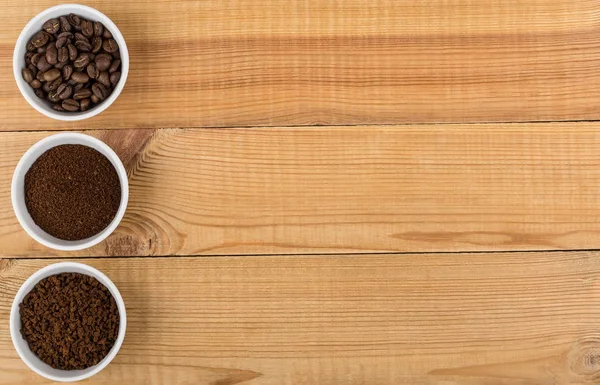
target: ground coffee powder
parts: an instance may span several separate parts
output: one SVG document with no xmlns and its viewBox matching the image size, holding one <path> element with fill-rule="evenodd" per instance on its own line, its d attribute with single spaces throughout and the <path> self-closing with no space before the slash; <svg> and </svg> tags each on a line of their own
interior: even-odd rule
<svg viewBox="0 0 600 385">
<path fill-rule="evenodd" d="M 119 208 L 121 196 L 121 189 L 118 175 L 114 167 L 106 157 L 93 148 L 81 145 L 61 145 L 52 148 L 40 156 L 33 164 L 25 176 L 25 200 L 28 211 L 35 223 L 47 233 L 60 239 L 74 241 L 94 236 L 106 228 L 114 218 Z"/>
<path fill-rule="evenodd" d="M 42 279 L 25 297 L 20 305 L 21 329 L 22 336 L 27 342 L 31 351 L 43 361 L 55 369 L 68 370 L 84 369 L 98 364 L 109 352 L 117 339 L 119 327 L 119 315 L 116 303 L 108 289 L 93 277 L 76 273 L 63 273 Z"/>
</svg>

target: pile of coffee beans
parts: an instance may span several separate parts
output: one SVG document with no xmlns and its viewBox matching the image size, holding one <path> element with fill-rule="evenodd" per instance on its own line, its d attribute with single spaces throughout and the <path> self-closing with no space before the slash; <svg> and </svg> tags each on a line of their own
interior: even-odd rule
<svg viewBox="0 0 600 385">
<path fill-rule="evenodd" d="M 77 273 L 62 273 L 42 279 L 25 297 L 20 305 L 21 335 L 26 340 L 31 351 L 44 362 L 54 368 L 61 370 L 82 370 L 98 364 L 111 350 L 118 336 L 120 319 L 116 301 L 106 287 L 93 277 Z"/>
<path fill-rule="evenodd" d="M 72 112 L 85 111 L 104 101 L 111 93 L 121 78 L 121 64 L 119 47 L 112 35 L 100 22 L 87 20 L 73 14 L 47 20 L 43 25 L 42 30 L 36 33 L 28 43 L 25 58 L 26 67 L 22 71 L 22 77 L 35 91 L 37 96 L 50 102 L 55 110 Z"/>
<path fill-rule="evenodd" d="M 70 241 L 86 239 L 99 233 L 111 223 L 120 207 L 121 191 L 119 176 L 109 159 L 93 148 L 82 145 L 60 145 L 52 148 L 41 155 L 32 165 L 25 176 L 24 190 L 26 207 L 33 221 L 44 231 L 57 238 Z"/>
</svg>

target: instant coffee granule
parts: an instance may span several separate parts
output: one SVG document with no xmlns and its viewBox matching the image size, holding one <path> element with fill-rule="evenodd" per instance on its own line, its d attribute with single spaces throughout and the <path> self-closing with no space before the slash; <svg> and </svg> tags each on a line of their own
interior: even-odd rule
<svg viewBox="0 0 600 385">
<path fill-rule="evenodd" d="M 116 302 L 107 288 L 92 276 L 76 273 L 62 273 L 42 279 L 25 297 L 20 305 L 21 335 L 26 340 L 31 351 L 45 363 L 56 369 L 65 370 L 75 370 L 86 369 L 99 363 L 110 351 L 117 339 L 120 319 Z"/>
<path fill-rule="evenodd" d="M 121 188 L 118 175 L 112 163 L 103 155 L 91 147 L 80 145 L 60 145 L 50 149 L 37 159 L 25 175 L 25 201 L 27 209 L 33 220 L 42 230 L 59 239 L 72 241 L 85 239 L 98 234 L 110 224 L 119 209 L 121 197 Z"/>
</svg>

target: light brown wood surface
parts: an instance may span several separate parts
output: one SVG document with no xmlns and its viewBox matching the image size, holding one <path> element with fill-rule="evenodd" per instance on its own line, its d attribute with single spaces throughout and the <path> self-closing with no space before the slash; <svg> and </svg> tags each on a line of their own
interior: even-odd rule
<svg viewBox="0 0 600 385">
<path fill-rule="evenodd" d="M 0 385 L 48 383 L 25 367 L 11 344 L 7 317 L 16 291 L 27 277 L 47 264 L 73 258 L 101 269 L 115 282 L 125 298 L 128 314 L 127 340 L 113 363 L 86 383 L 112 385 L 556 385 L 598 383 L 600 376 L 600 110 L 600 0 L 266 0 L 88 1 L 118 24 L 128 44 L 132 67 L 126 87 L 116 103 L 98 117 L 75 123 L 53 121 L 35 112 L 20 95 L 12 75 L 12 50 L 22 28 L 35 14 L 56 3 L 49 0 L 0 1 Z M 130 204 L 120 227 L 103 243 L 85 251 L 62 253 L 44 248 L 27 236 L 15 219 L 10 200 L 10 181 L 19 158 L 35 142 L 57 130 L 82 130 L 107 142 L 120 156 L 129 172 Z"/>
<path fill-rule="evenodd" d="M 553 124 L 494 124 L 486 125 L 362 127 L 169 130 L 116 130 L 92 132 L 114 147 L 123 157 L 130 174 L 130 201 L 123 223 L 108 240 L 93 249 L 67 255 L 151 255 L 307 253 L 438 251 L 586 249 L 600 247 L 600 123 L 557 123 Z M 0 207 L 0 256 L 49 256 L 57 254 L 33 241 L 18 225 L 10 203 L 10 179 L 20 156 L 31 144 L 50 133 L 0 133 Z"/>
<path fill-rule="evenodd" d="M 81 260 L 102 270 L 118 285 L 127 307 L 128 323 L 126 339 L 115 361 L 88 383 L 117 385 L 190 384 L 308 385 L 321 384 L 353 385 L 406 384 L 465 385 L 530 384 L 594 384 L 599 374 L 600 335 L 598 331 L 600 263 L 600 253 L 557 253 L 374 255 L 348 256 L 92 259 Z M 7 328 L 10 301 L 24 279 L 50 261 L 6 260 L 1 262 L 0 315 L 0 384 L 26 383 L 31 385 L 47 383 L 27 369 L 14 352 Z"/>
<path fill-rule="evenodd" d="M 412 122 L 467 122 L 599 119 L 600 85 L 600 46 L 598 39 L 600 20 L 600 3 L 595 0 L 359 0 L 257 1 L 207 0 L 153 1 L 141 0 L 85 2 L 110 16 L 125 36 L 131 55 L 131 73 L 123 94 L 110 109 L 97 118 L 74 124 L 52 121 L 35 112 L 19 94 L 12 73 L 12 53 L 17 38 L 24 25 L 42 10 L 57 3 L 51 0 L 1 1 L 0 7 L 4 15 L 0 28 L 0 130 L 163 127 L 382 124 Z"/>
</svg>

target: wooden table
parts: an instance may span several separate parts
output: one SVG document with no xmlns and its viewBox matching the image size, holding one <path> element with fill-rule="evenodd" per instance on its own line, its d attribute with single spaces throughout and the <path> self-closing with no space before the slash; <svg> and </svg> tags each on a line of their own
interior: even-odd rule
<svg viewBox="0 0 600 385">
<path fill-rule="evenodd" d="M 21 283 L 38 268 L 67 258 L 99 267 L 117 284 L 126 302 L 129 320 L 125 342 L 114 363 L 87 383 L 98 384 L 328 385 L 455 384 L 479 385 L 591 383 L 600 379 L 600 2 L 596 0 L 288 0 L 86 1 L 112 18 L 126 37 L 131 57 L 131 70 L 125 90 L 113 106 L 96 118 L 77 123 L 55 122 L 35 112 L 19 94 L 12 73 L 12 51 L 19 32 L 29 19 L 55 2 L 0 0 L 0 385 L 47 383 L 25 367 L 14 350 L 8 332 L 9 307 Z M 82 252 L 63 253 L 44 248 L 28 237 L 18 224 L 10 204 L 10 179 L 22 152 L 53 130 L 83 130 L 108 142 L 124 160 L 130 176 L 130 205 L 120 228 L 103 244 Z"/>
</svg>

